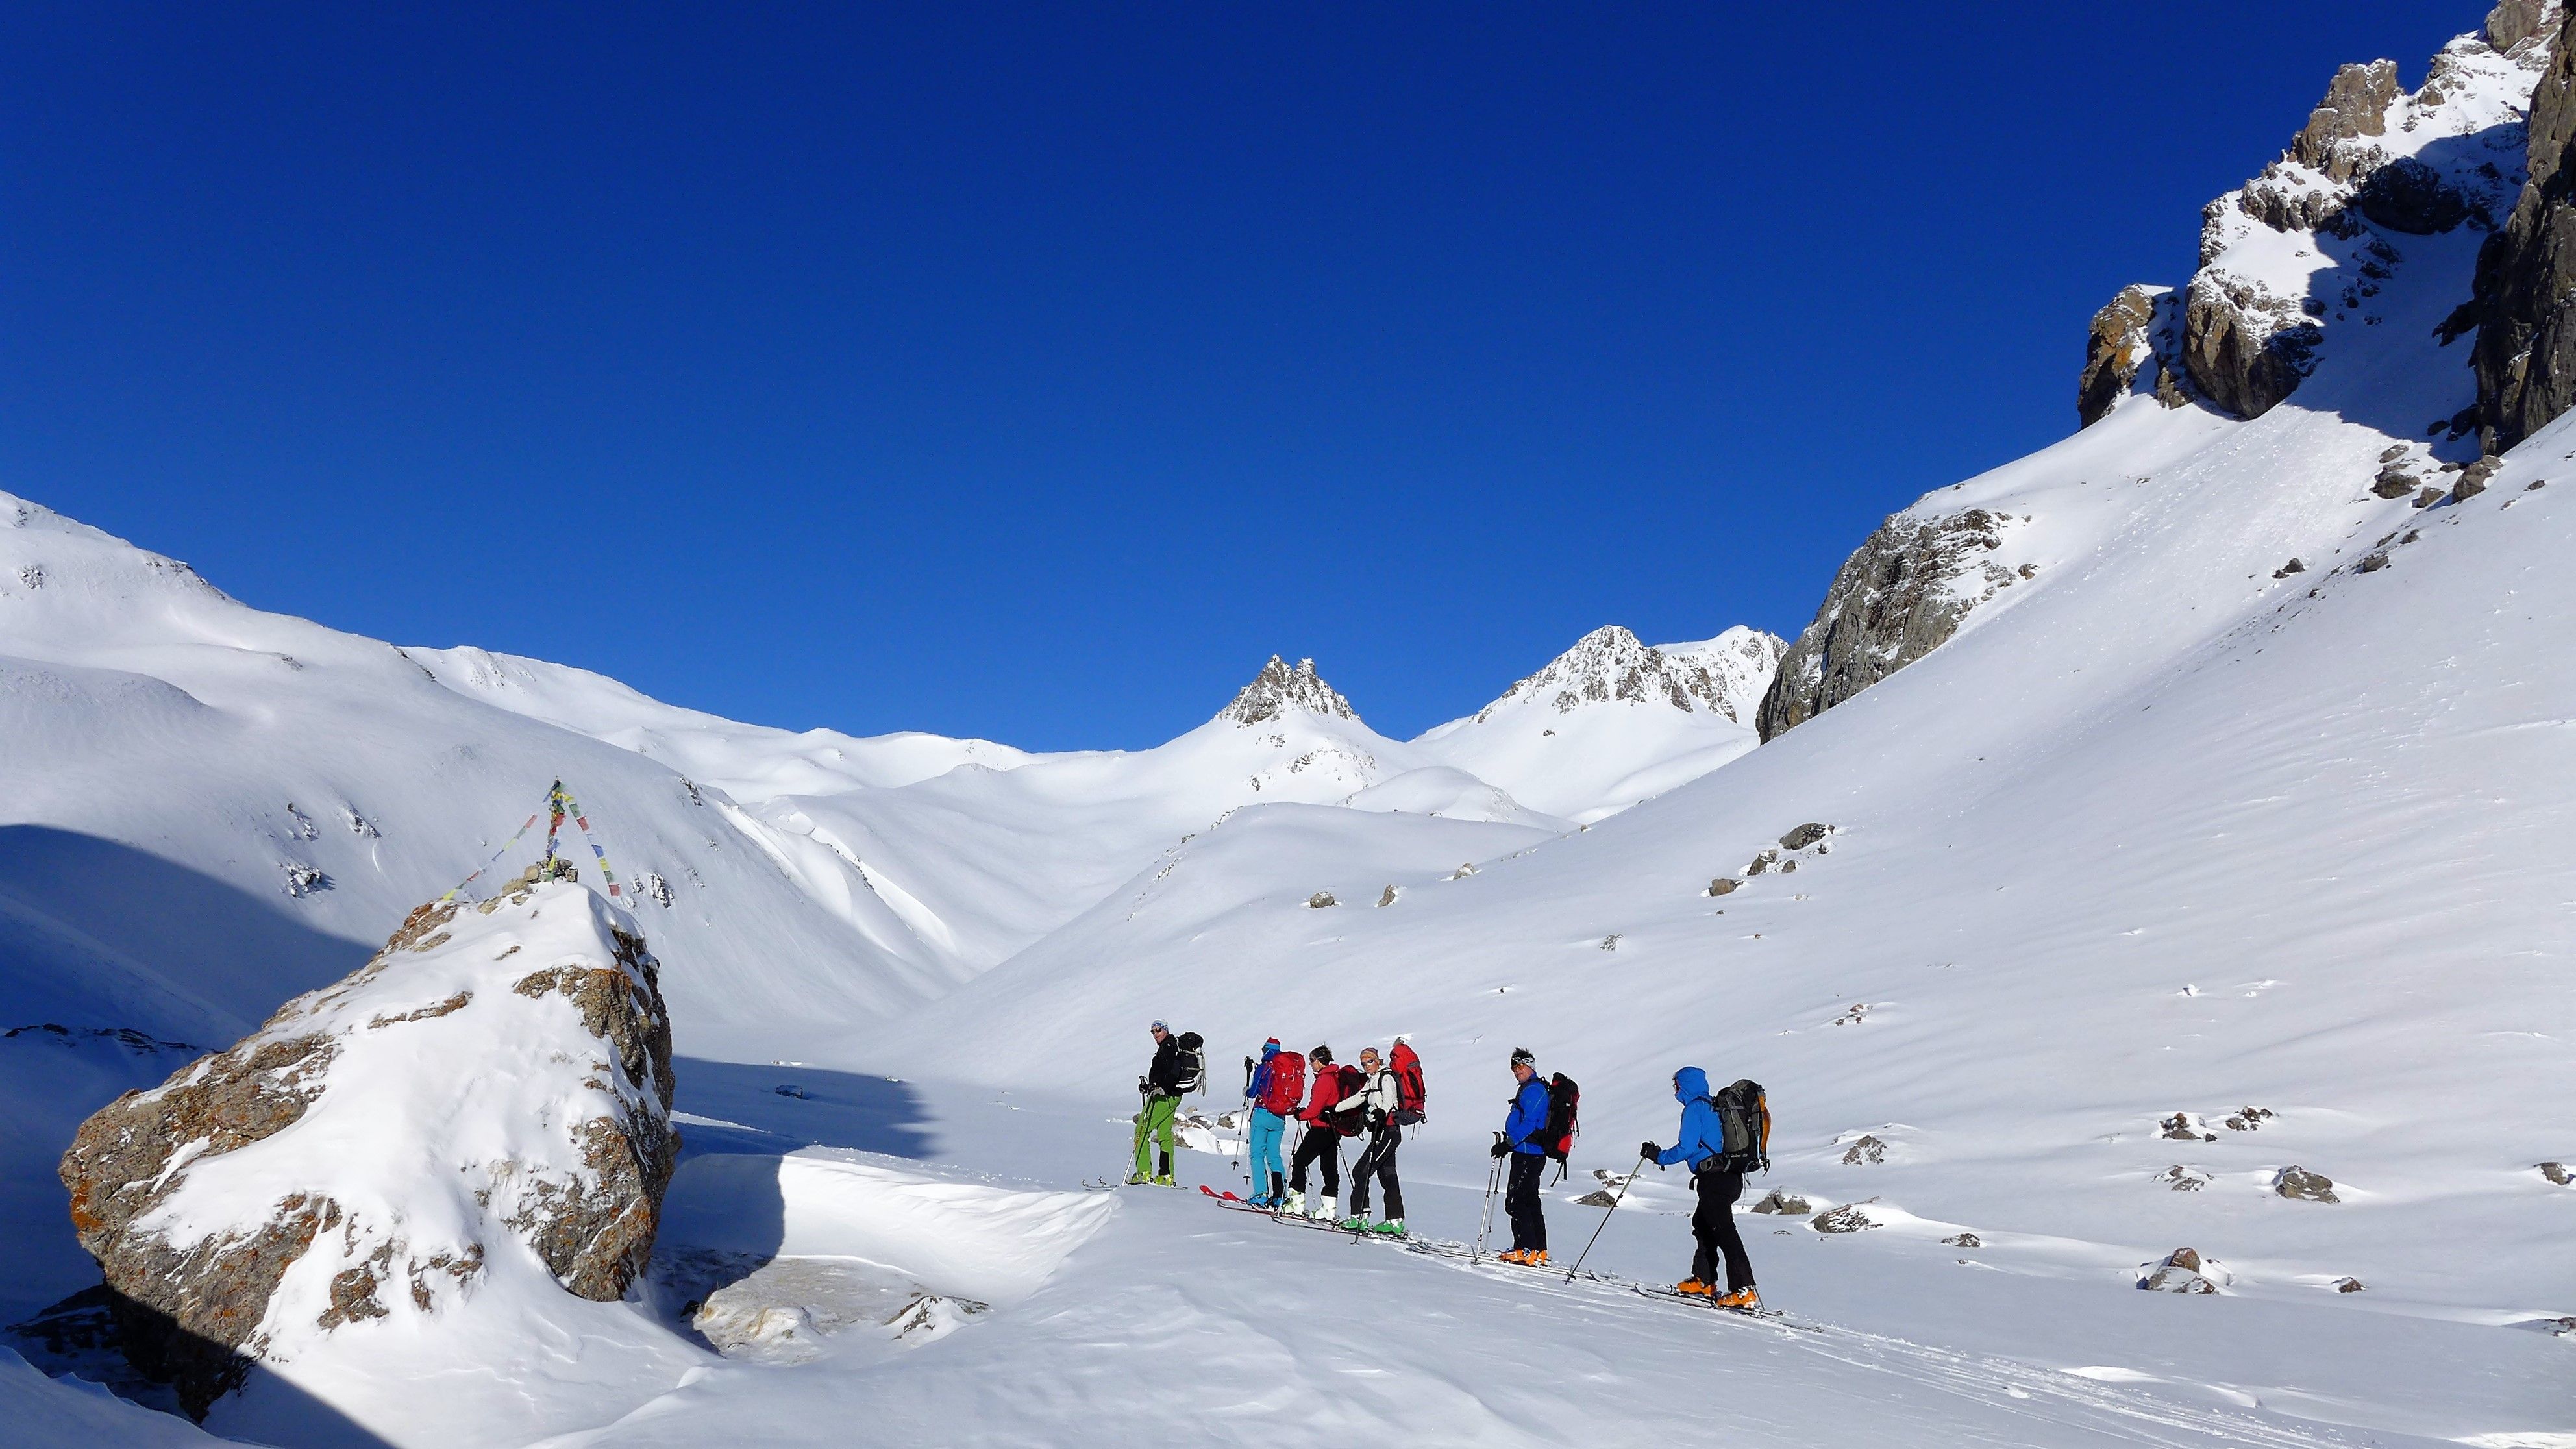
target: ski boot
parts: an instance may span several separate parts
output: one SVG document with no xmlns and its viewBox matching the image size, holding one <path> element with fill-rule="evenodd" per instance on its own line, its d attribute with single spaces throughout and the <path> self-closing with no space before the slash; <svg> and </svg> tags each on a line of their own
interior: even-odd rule
<svg viewBox="0 0 2576 1449">
<path fill-rule="evenodd" d="M 1694 1277 L 1690 1277 L 1683 1280 L 1674 1287 L 1678 1294 L 1707 1297 L 1714 1297 L 1717 1291 L 1713 1285 L 1703 1283 Z"/>
<path fill-rule="evenodd" d="M 1374 1233 L 1383 1236 L 1401 1239 L 1408 1235 L 1404 1222 L 1401 1218 L 1393 1218 L 1375 1225 L 1368 1230 Z"/>
<path fill-rule="evenodd" d="M 1248 1205 L 1256 1208 L 1267 1209 L 1273 1206 L 1273 1199 L 1266 1194 L 1257 1194 L 1247 1199 Z"/>
<path fill-rule="evenodd" d="M 1148 1175 L 1140 1171 L 1130 1174 L 1124 1181 L 1125 1185 L 1146 1185 L 1149 1181 Z"/>
<path fill-rule="evenodd" d="M 1365 1217 L 1354 1215 L 1340 1220 L 1336 1225 L 1342 1231 L 1357 1233 L 1366 1231 L 1370 1225 Z"/>
<path fill-rule="evenodd" d="M 1304 1191 L 1300 1188 L 1289 1192 L 1280 1209 L 1284 1215 L 1303 1216 L 1306 1208 Z"/>
<path fill-rule="evenodd" d="M 1318 1200 L 1309 1215 L 1312 1219 L 1329 1222 L 1338 1218 L 1339 1199 L 1335 1197 L 1326 1197 Z"/>
<path fill-rule="evenodd" d="M 1528 1251 L 1521 1260 L 1524 1265 L 1533 1267 L 1546 1265 L 1549 1256 L 1546 1249 L 1533 1249 Z"/>
<path fill-rule="evenodd" d="M 1151 1185 L 1163 1187 L 1177 1187 L 1178 1185 L 1174 1176 L 1168 1173 L 1156 1174 L 1150 1179 Z"/>
<path fill-rule="evenodd" d="M 1504 1251 L 1497 1256 L 1497 1261 L 1517 1265 L 1527 1264 L 1530 1260 L 1528 1250 L 1516 1248 Z"/>
<path fill-rule="evenodd" d="M 1762 1304 L 1757 1290 L 1749 1287 L 1744 1289 L 1718 1295 L 1715 1301 L 1718 1307 L 1748 1311 L 1758 1310 Z"/>
</svg>

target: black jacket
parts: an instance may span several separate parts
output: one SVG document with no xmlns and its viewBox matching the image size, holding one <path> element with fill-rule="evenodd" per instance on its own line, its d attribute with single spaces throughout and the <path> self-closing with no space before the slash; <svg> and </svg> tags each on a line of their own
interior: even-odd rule
<svg viewBox="0 0 2576 1449">
<path fill-rule="evenodd" d="M 1167 1034 L 1156 1050 L 1146 1079 L 1153 1095 L 1176 1097 L 1183 1095 L 1182 1086 L 1186 1079 L 1186 1070 L 1177 1034 Z"/>
</svg>

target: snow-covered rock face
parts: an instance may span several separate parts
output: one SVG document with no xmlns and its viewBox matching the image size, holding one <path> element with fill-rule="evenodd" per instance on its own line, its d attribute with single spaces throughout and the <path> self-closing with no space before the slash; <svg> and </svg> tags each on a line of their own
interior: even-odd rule
<svg viewBox="0 0 2576 1449">
<path fill-rule="evenodd" d="M 1325 717 L 1354 720 L 1358 718 L 1345 698 L 1317 675 L 1312 658 L 1301 659 L 1293 669 L 1286 665 L 1276 654 L 1214 719 L 1247 727 L 1272 721 L 1291 709 Z"/>
<path fill-rule="evenodd" d="M 1745 680 L 1767 674 L 1777 658 L 1776 638 L 1748 630 L 1733 631 L 1745 637 L 1723 641 L 1736 647 L 1712 649 L 1708 656 L 1672 655 L 1644 644 L 1625 627 L 1608 626 L 1592 631 L 1542 669 L 1514 684 L 1474 717 L 1480 723 L 1517 704 L 1537 703 L 1562 716 L 1589 705 L 1663 705 L 1686 712 L 1708 708 L 1740 722 L 1737 709 Z"/>
<path fill-rule="evenodd" d="M 175 1381 L 192 1415 L 243 1380 L 253 1359 L 290 1360 L 331 1334 L 382 1332 L 387 1320 L 437 1318 L 499 1280 L 547 1280 L 586 1300 L 616 1301 L 645 1267 L 676 1156 L 669 1028 L 653 959 L 630 917 L 578 885 L 560 882 L 524 886 L 479 907 L 450 902 L 418 908 L 376 957 L 343 982 L 289 1001 L 253 1035 L 97 1112 L 81 1128 L 60 1166 L 77 1232 L 118 1294 L 126 1353 L 147 1376 Z"/>
<path fill-rule="evenodd" d="M 2151 390 L 2170 407 L 2193 395 L 2237 417 L 2255 418 L 2284 400 L 2312 373 L 2331 336 L 2386 320 L 2374 299 L 2407 258 L 2408 239 L 2458 231 L 2492 232 L 2514 205 L 2525 178 L 2525 116 L 2562 21 L 2557 0 L 2506 0 L 2478 34 L 2458 37 L 2433 58 L 2424 85 L 2408 94 L 2392 61 L 2345 65 L 2285 152 L 2257 176 L 2206 206 L 2198 269 L 2181 291 L 2174 344 L 2182 376 L 2166 365 L 2145 373 L 2146 359 L 2173 360 L 2150 340 L 2156 324 L 2139 288 L 2126 289 L 2098 318 L 2080 390 L 2081 421 L 2090 426 L 2130 392 Z"/>
</svg>

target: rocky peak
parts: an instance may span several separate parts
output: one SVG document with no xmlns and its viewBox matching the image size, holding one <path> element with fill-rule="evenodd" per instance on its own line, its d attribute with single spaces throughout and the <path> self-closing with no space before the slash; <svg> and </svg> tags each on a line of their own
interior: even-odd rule
<svg viewBox="0 0 2576 1449">
<path fill-rule="evenodd" d="M 2293 137 L 2287 156 L 2335 180 L 2347 181 L 2370 164 L 2370 147 L 2358 143 L 2362 138 L 2386 135 L 2387 113 L 2401 92 L 2396 62 L 2384 59 L 2364 64 L 2346 64 L 2339 68 L 2305 126 Z"/>
<path fill-rule="evenodd" d="M 2089 425 L 2132 389 L 2151 357 L 2156 363 L 2156 392 L 2172 406 L 2194 396 L 2238 417 L 2257 417 L 2291 395 L 2314 368 L 2337 325 L 2380 320 L 2371 299 L 2404 259 L 2404 239 L 2468 228 L 2492 230 L 2522 187 L 2523 116 L 2561 20 L 2559 0 L 2504 0 L 2479 34 L 2457 37 L 2434 57 L 2423 86 L 2408 94 L 2392 60 L 2344 65 L 2282 155 L 2246 184 L 2204 207 L 2199 270 L 2186 282 L 2171 322 L 2132 287 L 2097 316 L 2080 387 L 2080 413 Z"/>
<path fill-rule="evenodd" d="M 1215 718 L 1247 727 L 1272 720 L 1292 709 L 1331 718 L 1358 719 L 1347 700 L 1317 675 L 1312 659 L 1301 659 L 1293 669 L 1275 654 L 1261 670 Z"/>
<path fill-rule="evenodd" d="M 1670 652 L 1643 644 L 1631 630 L 1615 625 L 1596 629 L 1537 672 L 1515 683 L 1474 718 L 1481 723 L 1509 705 L 1538 701 L 1560 714 L 1598 704 L 1662 705 L 1688 712 L 1708 710 L 1736 719 L 1743 672 L 1754 667 L 1766 673 L 1785 644 L 1773 636 L 1739 628 L 1702 647 L 1714 649 L 1706 658 Z"/>
<path fill-rule="evenodd" d="M 573 883 L 521 881 L 505 895 L 470 909 L 453 900 L 420 907 L 367 965 L 335 985 L 289 1001 L 255 1033 L 180 1070 L 154 1090 L 129 1093 L 86 1120 L 59 1164 L 77 1237 L 102 1267 L 119 1347 L 146 1378 L 172 1384 L 192 1417 L 244 1382 L 254 1360 L 309 1355 L 336 1333 L 420 1332 L 492 1292 L 617 1301 L 647 1264 L 679 1141 L 670 1121 L 672 1045 L 655 962 L 626 914 Z"/>
</svg>

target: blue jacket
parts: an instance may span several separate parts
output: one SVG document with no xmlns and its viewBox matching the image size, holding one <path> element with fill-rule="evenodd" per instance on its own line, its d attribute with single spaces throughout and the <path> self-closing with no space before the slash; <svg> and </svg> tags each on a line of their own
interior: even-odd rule
<svg viewBox="0 0 2576 1449">
<path fill-rule="evenodd" d="M 1510 1109 L 1503 1131 L 1506 1140 L 1516 1152 L 1544 1156 L 1545 1148 L 1537 1139 L 1547 1126 L 1550 1099 L 1546 1081 L 1534 1074 L 1530 1080 L 1518 1088 L 1510 1104 Z"/>
<path fill-rule="evenodd" d="M 1273 1061 L 1281 1048 L 1265 1043 L 1260 1060 L 1244 1093 L 1246 1100 L 1258 1103 L 1267 1091 L 1271 1075 Z"/>
<path fill-rule="evenodd" d="M 1692 1066 L 1680 1069 L 1675 1076 L 1675 1096 L 1682 1104 L 1682 1115 L 1676 1143 L 1657 1157 L 1658 1166 L 1668 1166 L 1686 1161 L 1694 1172 L 1703 1162 L 1722 1151 L 1722 1127 L 1710 1101 L 1711 1094 L 1706 1075 L 1702 1069 Z"/>
</svg>

